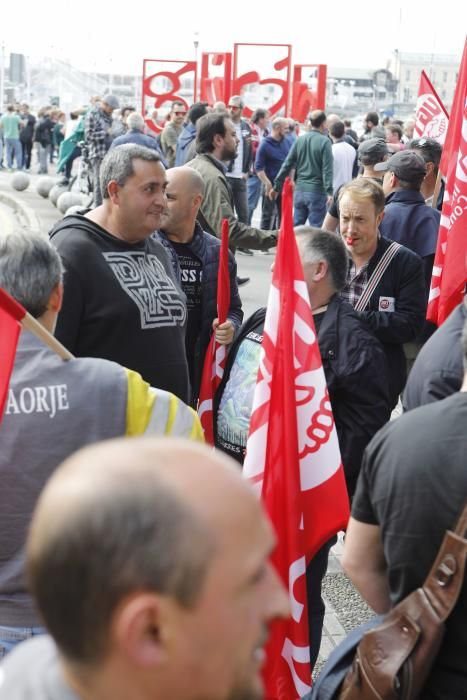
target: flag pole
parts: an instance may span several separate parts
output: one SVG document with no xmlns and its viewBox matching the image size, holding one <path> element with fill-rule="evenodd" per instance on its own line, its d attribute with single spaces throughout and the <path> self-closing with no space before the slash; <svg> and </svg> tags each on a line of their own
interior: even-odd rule
<svg viewBox="0 0 467 700">
<path fill-rule="evenodd" d="M 74 359 L 74 357 L 57 339 L 18 302 L 5 290 L 0 287 L 0 307 L 20 323 L 22 328 L 31 332 L 53 351 L 64 360 Z"/>
<path fill-rule="evenodd" d="M 66 360 L 74 359 L 74 355 L 69 352 L 45 327 L 30 314 L 27 311 L 25 317 L 20 321 L 22 328 L 31 332 L 62 359 L 68 361 Z"/>
<path fill-rule="evenodd" d="M 439 168 L 438 171 L 437 178 L 436 180 L 433 195 L 431 206 L 432 208 L 436 209 L 437 207 L 437 203 L 441 186 L 442 176 L 441 170 Z"/>
</svg>

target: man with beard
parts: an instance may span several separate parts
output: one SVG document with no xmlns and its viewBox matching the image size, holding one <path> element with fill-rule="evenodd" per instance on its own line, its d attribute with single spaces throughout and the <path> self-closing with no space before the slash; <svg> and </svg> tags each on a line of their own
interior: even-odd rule
<svg viewBox="0 0 467 700">
<path fill-rule="evenodd" d="M 79 451 L 59 467 L 42 494 L 32 522 L 28 546 L 28 570 L 32 593 L 51 636 L 34 639 L 19 646 L 0 667 L 0 698 L 11 700 L 55 700 L 168 700 L 261 700 L 264 694 L 261 673 L 269 624 L 288 615 L 288 596 L 269 560 L 276 538 L 256 496 L 230 459 L 205 447 L 180 441 L 135 438 L 110 441 Z"/>
<path fill-rule="evenodd" d="M 197 129 L 197 156 L 187 164 L 198 171 L 203 178 L 205 185 L 205 195 L 198 215 L 198 219 L 203 229 L 220 238 L 222 218 L 227 218 L 229 222 L 229 238 L 231 248 L 239 247 L 264 250 L 277 245 L 277 231 L 267 231 L 255 228 L 240 221 L 234 213 L 234 200 L 226 176 L 226 168 L 224 164 L 235 158 L 237 153 L 238 140 L 233 122 L 225 113 L 212 113 L 203 116 L 198 122 Z"/>
</svg>

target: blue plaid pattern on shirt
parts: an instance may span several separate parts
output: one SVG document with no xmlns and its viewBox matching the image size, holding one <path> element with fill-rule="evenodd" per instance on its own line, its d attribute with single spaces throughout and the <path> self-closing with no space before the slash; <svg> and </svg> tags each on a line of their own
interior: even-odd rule
<svg viewBox="0 0 467 700">
<path fill-rule="evenodd" d="M 341 296 L 346 300 L 354 307 L 365 290 L 369 280 L 368 271 L 368 262 L 363 265 L 358 272 L 355 264 L 351 258 L 350 260 L 346 283 L 341 292 Z"/>
</svg>

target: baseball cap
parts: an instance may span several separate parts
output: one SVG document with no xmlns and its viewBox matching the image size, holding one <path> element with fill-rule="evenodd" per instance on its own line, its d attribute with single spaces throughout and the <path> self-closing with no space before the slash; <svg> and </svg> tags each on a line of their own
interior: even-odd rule
<svg viewBox="0 0 467 700">
<path fill-rule="evenodd" d="M 391 156 L 388 160 L 374 165 L 374 170 L 380 172 L 384 172 L 388 171 L 393 172 L 396 176 L 402 180 L 409 182 L 422 180 L 426 174 L 426 166 L 423 158 L 418 154 L 413 151 L 405 150 L 398 152 Z"/>
<path fill-rule="evenodd" d="M 370 138 L 361 143 L 358 148 L 358 159 L 366 165 L 378 163 L 389 153 L 385 139 L 375 138 Z"/>
<path fill-rule="evenodd" d="M 108 94 L 102 97 L 102 102 L 106 103 L 110 107 L 113 109 L 118 109 L 120 105 L 119 99 L 116 96 L 112 94 Z"/>
</svg>

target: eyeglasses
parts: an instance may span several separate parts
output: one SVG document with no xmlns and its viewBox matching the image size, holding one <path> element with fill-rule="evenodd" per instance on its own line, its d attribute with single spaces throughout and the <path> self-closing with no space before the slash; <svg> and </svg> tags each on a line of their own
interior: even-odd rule
<svg viewBox="0 0 467 700">
<path fill-rule="evenodd" d="M 228 105 L 228 108 L 232 110 L 233 111 L 239 111 L 240 109 L 240 107 L 236 105 Z"/>
<path fill-rule="evenodd" d="M 186 112 L 182 111 L 176 111 L 175 113 L 174 111 L 175 116 L 179 117 L 181 116 L 185 116 L 186 114 Z"/>
</svg>

